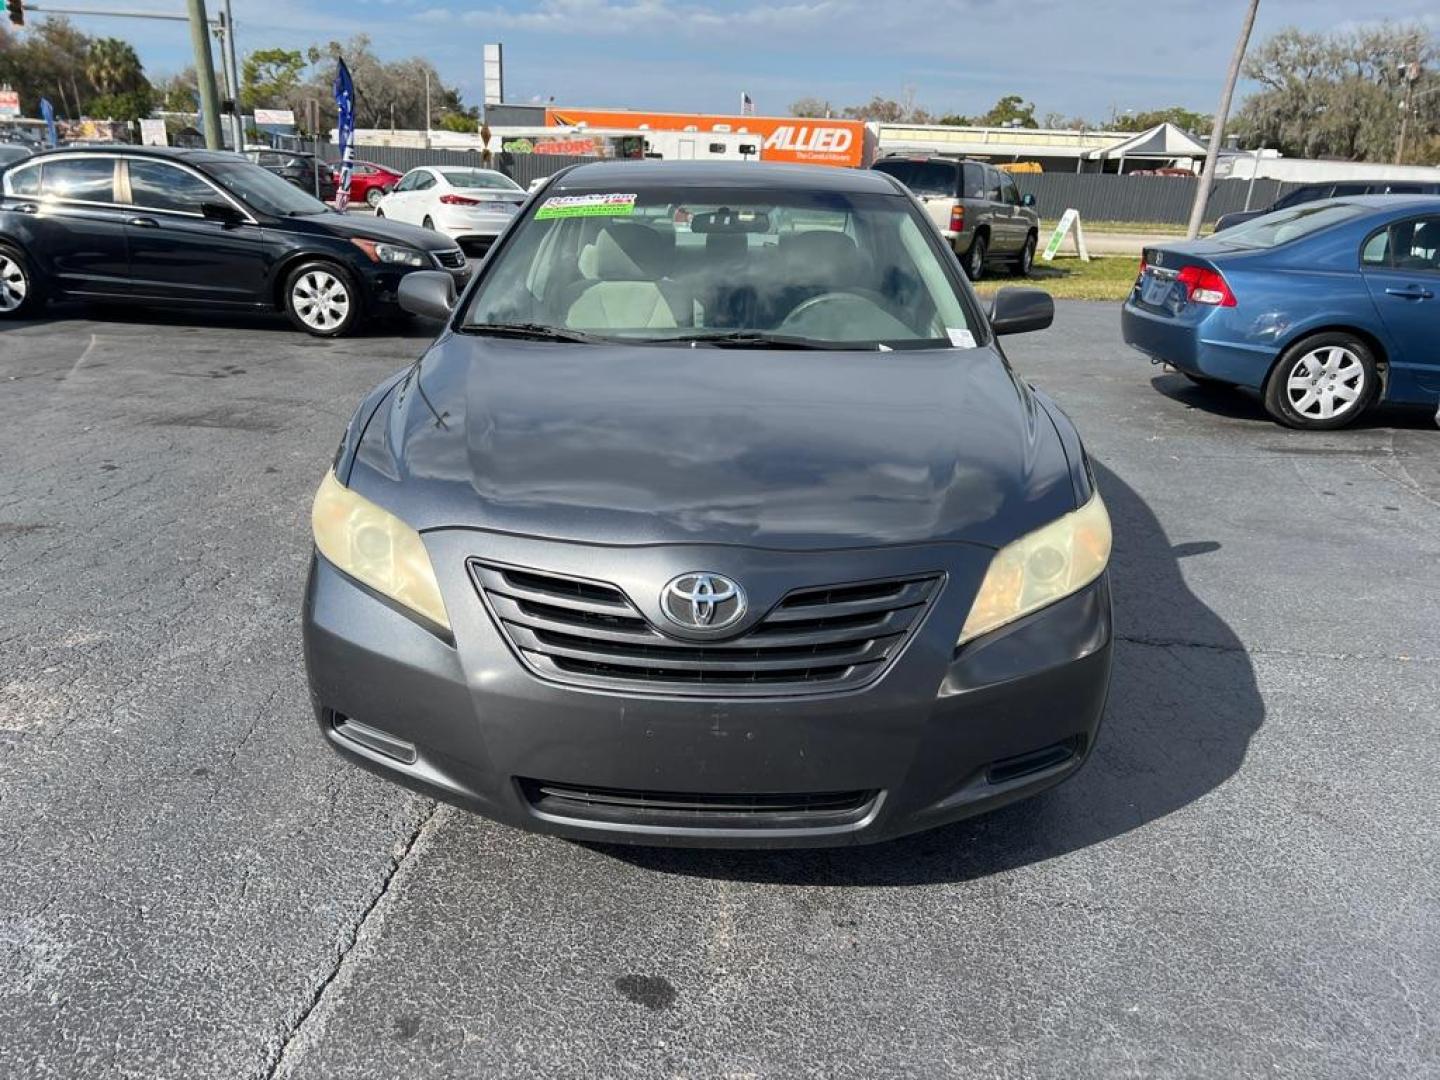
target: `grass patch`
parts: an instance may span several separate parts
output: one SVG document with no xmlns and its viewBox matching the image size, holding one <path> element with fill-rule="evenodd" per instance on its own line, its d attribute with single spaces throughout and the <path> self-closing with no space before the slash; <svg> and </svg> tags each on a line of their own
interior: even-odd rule
<svg viewBox="0 0 1440 1080">
<path fill-rule="evenodd" d="M 1113 233 L 1134 234 L 1148 236 L 1166 236 L 1183 237 L 1187 230 L 1186 226 L 1177 224 L 1133 221 L 1088 220 L 1082 217 L 1082 225 L 1087 233 Z M 1047 238 L 1058 222 L 1054 220 L 1046 220 L 1041 222 L 1040 233 L 1042 241 Z"/>
<path fill-rule="evenodd" d="M 1026 286 L 1044 289 L 1057 299 L 1110 300 L 1123 300 L 1128 296 L 1138 274 L 1138 258 L 1128 256 L 1094 257 L 1087 264 L 1075 256 L 1058 255 L 1048 264 L 1037 259 L 1030 277 L 1024 278 L 998 270 L 988 270 L 976 290 L 987 297 L 1006 285 Z"/>
</svg>

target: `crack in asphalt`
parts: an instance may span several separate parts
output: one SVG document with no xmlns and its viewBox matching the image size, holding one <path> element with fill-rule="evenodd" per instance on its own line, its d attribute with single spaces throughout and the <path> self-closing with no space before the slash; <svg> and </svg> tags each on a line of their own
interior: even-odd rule
<svg viewBox="0 0 1440 1080">
<path fill-rule="evenodd" d="M 319 982 L 289 1026 L 279 1044 L 256 1074 L 266 1080 L 275 1080 L 292 1075 L 307 1049 L 318 1039 L 325 1025 L 324 1008 L 328 1003 L 332 988 L 349 969 L 358 946 L 383 923 L 384 913 L 381 909 L 401 873 L 417 857 L 419 844 L 432 831 L 444 807 L 441 803 L 432 803 L 428 811 L 407 837 L 399 854 L 394 856 L 380 886 L 356 921 L 347 929 L 331 969 Z"/>
<path fill-rule="evenodd" d="M 1254 656 L 1272 656 L 1289 658 L 1340 661 L 1366 661 L 1381 662 L 1432 663 L 1440 662 L 1440 656 L 1395 654 L 1343 653 L 1333 653 L 1260 647 L 1256 648 L 1176 638 L 1149 637 L 1121 634 L 1115 634 L 1115 640 L 1122 643 L 1152 648 L 1173 649 L 1191 648 L 1226 654 L 1240 654 Z"/>
</svg>

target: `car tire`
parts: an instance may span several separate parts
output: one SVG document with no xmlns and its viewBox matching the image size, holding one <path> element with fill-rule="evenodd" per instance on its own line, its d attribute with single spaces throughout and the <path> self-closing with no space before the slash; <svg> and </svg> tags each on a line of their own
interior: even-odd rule
<svg viewBox="0 0 1440 1080">
<path fill-rule="evenodd" d="M 428 215 L 423 218 L 422 227 L 434 231 L 435 227 L 432 218 Z"/>
<path fill-rule="evenodd" d="M 334 338 L 347 334 L 359 323 L 361 315 L 361 297 L 353 278 L 338 264 L 324 260 L 305 261 L 287 275 L 283 293 L 286 312 L 295 328 L 317 337 Z"/>
<path fill-rule="evenodd" d="M 1265 386 L 1264 401 L 1267 412 L 1280 423 L 1297 429 L 1332 430 L 1346 426 L 1358 418 L 1378 395 L 1379 379 L 1376 362 L 1370 346 L 1355 335 L 1341 331 L 1315 334 L 1298 341 L 1285 350 L 1271 372 Z"/>
<path fill-rule="evenodd" d="M 972 281 L 978 281 L 983 277 L 988 246 L 986 234 L 978 232 L 973 239 L 970 247 L 962 261 L 962 265 L 968 278 Z"/>
<path fill-rule="evenodd" d="M 366 193 L 365 200 L 368 206 L 378 209 L 379 205 L 384 193 L 378 188 L 372 188 Z"/>
<path fill-rule="evenodd" d="M 0 319 L 23 319 L 34 315 L 43 304 L 44 298 L 34 271 L 27 257 L 19 249 L 6 245 L 0 245 Z"/>
<path fill-rule="evenodd" d="M 1038 240 L 1037 234 L 1033 231 L 1028 234 L 1015 263 L 1015 269 L 1018 276 L 1023 277 L 1029 277 L 1031 272 Z"/>
</svg>

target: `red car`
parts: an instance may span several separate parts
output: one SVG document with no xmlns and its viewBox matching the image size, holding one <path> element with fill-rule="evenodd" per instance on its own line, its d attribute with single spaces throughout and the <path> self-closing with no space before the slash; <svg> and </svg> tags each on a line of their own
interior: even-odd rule
<svg viewBox="0 0 1440 1080">
<path fill-rule="evenodd" d="M 381 198 L 402 178 L 403 174 L 374 163 L 356 160 L 353 164 L 349 189 L 349 198 L 352 203 L 364 202 L 372 207 L 376 206 Z M 328 164 L 338 183 L 341 162 L 335 161 Z"/>
</svg>

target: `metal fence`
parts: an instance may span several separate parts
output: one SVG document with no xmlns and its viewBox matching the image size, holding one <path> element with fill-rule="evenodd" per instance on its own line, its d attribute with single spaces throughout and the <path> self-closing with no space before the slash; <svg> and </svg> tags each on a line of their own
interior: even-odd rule
<svg viewBox="0 0 1440 1080">
<path fill-rule="evenodd" d="M 1040 215 L 1051 220 L 1073 206 L 1083 220 L 1186 224 L 1200 179 L 1193 177 L 1154 176 L 1126 176 L 1098 174 L 1037 173 L 1014 176 L 1022 193 L 1034 194 Z M 1210 224 L 1223 214 L 1245 209 L 1248 196 L 1251 209 L 1263 208 L 1296 185 L 1258 178 L 1250 191 L 1250 181 L 1226 179 L 1215 182 L 1208 202 L 1206 220 Z"/>
</svg>

